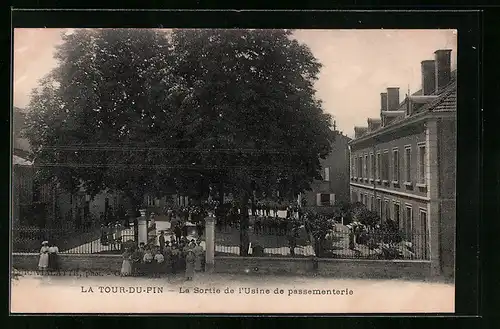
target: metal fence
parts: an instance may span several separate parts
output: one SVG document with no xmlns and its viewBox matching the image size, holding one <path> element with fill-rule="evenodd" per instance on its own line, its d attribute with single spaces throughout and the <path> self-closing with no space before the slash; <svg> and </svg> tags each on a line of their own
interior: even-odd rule
<svg viewBox="0 0 500 329">
<path fill-rule="evenodd" d="M 251 220 L 248 230 L 248 235 L 250 244 L 248 253 L 253 256 L 273 256 L 277 257 L 284 256 L 293 256 L 302 257 L 314 255 L 312 240 L 310 234 L 306 230 L 304 226 L 294 227 L 291 221 L 283 220 L 268 219 L 266 220 Z M 215 249 L 216 255 L 240 255 L 240 229 L 239 225 L 226 225 L 220 224 L 216 226 L 215 241 Z"/>
<path fill-rule="evenodd" d="M 307 231 L 304 225 L 292 231 L 289 227 L 277 225 L 265 225 L 259 228 L 253 222 L 248 229 L 249 245 L 248 254 L 252 256 L 295 257 L 305 257 L 316 256 L 322 258 L 353 259 L 392 259 L 415 260 L 429 260 L 428 238 L 426 234 L 414 233 L 408 236 L 398 232 L 388 232 L 373 230 L 354 234 L 346 226 L 338 225 L 326 235 L 325 239 L 321 241 L 314 239 L 311 233 Z M 240 229 L 236 226 L 227 225 L 218 227 L 216 231 L 215 255 L 240 255 Z"/>
<path fill-rule="evenodd" d="M 58 247 L 60 253 L 67 254 L 103 254 L 108 253 L 112 254 L 121 253 L 123 244 L 129 241 L 134 241 L 134 229 L 120 226 L 116 226 L 111 228 L 110 227 L 64 228 L 15 227 L 12 231 L 12 248 L 13 252 L 39 252 L 42 241 L 48 241 L 50 245 L 54 245 Z"/>
</svg>

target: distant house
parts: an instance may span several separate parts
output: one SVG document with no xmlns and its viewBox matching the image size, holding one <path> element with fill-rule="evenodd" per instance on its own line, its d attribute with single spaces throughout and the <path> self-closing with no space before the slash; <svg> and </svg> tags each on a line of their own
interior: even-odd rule
<svg viewBox="0 0 500 329">
<path fill-rule="evenodd" d="M 63 224 L 77 227 L 90 224 L 102 218 L 106 219 L 112 212 L 116 211 L 123 199 L 120 194 L 105 192 L 99 194 L 92 199 L 83 189 L 75 193 L 71 193 L 61 188 L 55 182 L 40 184 L 35 180 L 35 169 L 32 162 L 27 159 L 30 152 L 30 143 L 22 134 L 25 127 L 26 113 L 23 109 L 15 107 L 13 113 L 12 197 L 13 201 L 12 216 L 14 225 L 23 226 L 57 227 Z"/>
<path fill-rule="evenodd" d="M 320 207 L 331 206 L 338 200 L 349 201 L 349 155 L 348 144 L 351 140 L 350 138 L 335 129 L 334 131 L 336 135 L 335 140 L 332 146 L 332 150 L 326 159 L 321 160 L 322 172 L 322 180 L 315 180 L 312 185 L 310 191 L 306 191 L 302 196 L 305 201 L 307 206 L 315 206 Z"/>
</svg>

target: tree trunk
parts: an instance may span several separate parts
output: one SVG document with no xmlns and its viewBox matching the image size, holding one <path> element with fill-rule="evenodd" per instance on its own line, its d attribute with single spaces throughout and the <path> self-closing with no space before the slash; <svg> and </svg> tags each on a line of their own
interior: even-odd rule
<svg viewBox="0 0 500 329">
<path fill-rule="evenodd" d="M 219 184 L 218 189 L 219 189 L 218 193 L 219 198 L 219 202 L 220 206 L 222 206 L 224 202 L 224 185 L 222 181 Z"/>
<path fill-rule="evenodd" d="M 250 241 L 249 240 L 249 236 L 248 232 L 249 226 L 248 203 L 249 199 L 249 195 L 247 191 L 245 191 L 241 194 L 239 202 L 241 214 L 240 212 L 240 256 L 248 256 L 248 250 Z"/>
</svg>

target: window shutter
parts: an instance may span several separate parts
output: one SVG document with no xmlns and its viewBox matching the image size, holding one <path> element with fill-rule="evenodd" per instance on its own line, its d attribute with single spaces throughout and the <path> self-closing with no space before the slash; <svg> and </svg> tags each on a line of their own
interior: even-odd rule
<svg viewBox="0 0 500 329">
<path fill-rule="evenodd" d="M 319 194 L 316 194 L 316 202 L 317 200 L 316 204 L 317 206 L 321 206 L 321 194 L 317 193 Z"/>
<path fill-rule="evenodd" d="M 324 180 L 326 181 L 330 181 L 330 177 L 329 173 L 330 175 L 329 169 L 331 168 L 327 167 L 325 168 L 324 169 Z"/>
<path fill-rule="evenodd" d="M 335 201 L 335 194 L 330 194 L 330 205 L 334 205 Z"/>
</svg>

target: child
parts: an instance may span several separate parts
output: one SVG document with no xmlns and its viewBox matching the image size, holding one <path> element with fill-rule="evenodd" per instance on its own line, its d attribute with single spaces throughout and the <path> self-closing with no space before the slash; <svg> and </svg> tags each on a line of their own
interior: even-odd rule
<svg viewBox="0 0 500 329">
<path fill-rule="evenodd" d="M 165 272 L 164 263 L 165 259 L 163 254 L 160 252 L 160 248 L 158 247 L 155 248 L 155 253 L 154 258 L 155 264 L 156 270 L 155 268 L 155 273 L 159 274 L 163 274 Z"/>
<path fill-rule="evenodd" d="M 150 247 L 148 246 L 146 246 L 143 258 L 144 268 L 144 272 L 149 275 L 150 274 L 153 272 L 153 263 L 154 257 Z"/>
<path fill-rule="evenodd" d="M 179 260 L 180 254 L 179 249 L 177 249 L 177 245 L 175 244 L 172 245 L 171 255 L 171 259 L 172 273 L 177 273 L 178 268 L 179 264 Z"/>
<path fill-rule="evenodd" d="M 130 249 L 128 248 L 127 248 L 124 253 L 123 256 L 123 260 L 121 270 L 121 276 L 129 276 L 132 272 L 132 263 L 131 265 L 132 257 L 132 253 Z"/>
<path fill-rule="evenodd" d="M 48 269 L 49 261 L 49 250 L 48 241 L 43 241 L 42 244 L 42 246 L 40 250 L 40 254 L 38 266 L 44 275 L 47 269 Z"/>
</svg>

